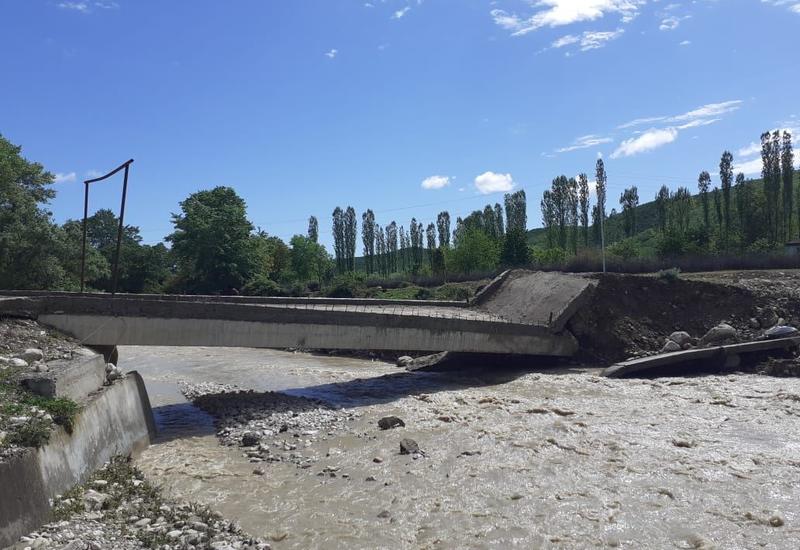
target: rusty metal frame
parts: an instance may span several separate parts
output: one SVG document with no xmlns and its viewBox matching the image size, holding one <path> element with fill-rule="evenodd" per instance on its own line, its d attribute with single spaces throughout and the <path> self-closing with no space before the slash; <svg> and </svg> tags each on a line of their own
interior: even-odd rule
<svg viewBox="0 0 800 550">
<path fill-rule="evenodd" d="M 109 178 L 124 169 L 124 177 L 120 212 L 116 246 L 113 263 L 112 296 L 116 293 L 118 278 L 119 256 L 124 225 L 124 215 L 126 202 L 129 168 L 134 161 L 130 159 L 110 172 L 102 176 L 84 181 L 85 186 L 84 203 L 82 251 L 81 256 L 80 291 L 83 293 L 85 289 L 85 273 L 87 230 L 88 209 L 89 195 L 89 185 Z"/>
</svg>

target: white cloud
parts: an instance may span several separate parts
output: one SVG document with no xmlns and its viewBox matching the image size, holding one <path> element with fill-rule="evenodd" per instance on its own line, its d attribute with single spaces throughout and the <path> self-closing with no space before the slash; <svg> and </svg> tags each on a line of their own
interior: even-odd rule
<svg viewBox="0 0 800 550">
<path fill-rule="evenodd" d="M 433 189 L 440 189 L 445 187 L 451 184 L 451 178 L 448 176 L 435 175 L 426 178 L 422 181 L 421 186 L 424 189 L 430 190 Z"/>
<path fill-rule="evenodd" d="M 761 150 L 761 144 L 756 142 L 751 142 L 750 144 L 742 148 L 737 151 L 737 155 L 740 156 L 745 157 L 757 154 L 760 154 Z"/>
<path fill-rule="evenodd" d="M 331 59 L 335 58 L 337 56 L 338 52 L 338 50 L 336 49 L 332 49 L 327 52 L 324 53 L 324 55 Z"/>
<path fill-rule="evenodd" d="M 588 148 L 614 141 L 609 137 L 603 137 L 591 134 L 576 138 L 573 143 L 568 146 L 556 149 L 555 153 L 561 153 Z"/>
<path fill-rule="evenodd" d="M 90 13 L 94 8 L 105 9 L 115 9 L 119 8 L 119 4 L 117 2 L 109 0 L 98 0 L 94 1 L 82 0 L 75 0 L 73 1 L 63 1 L 56 4 L 59 8 L 71 10 L 86 14 Z"/>
<path fill-rule="evenodd" d="M 399 19 L 405 16 L 411 8 L 410 6 L 407 6 L 403 8 L 394 12 L 392 16 L 392 19 Z"/>
<path fill-rule="evenodd" d="M 502 174 L 488 171 L 476 177 L 474 183 L 478 191 L 482 194 L 488 194 L 498 192 L 504 192 L 512 190 L 515 185 L 511 174 Z"/>
<path fill-rule="evenodd" d="M 662 20 L 658 30 L 665 31 L 670 31 L 678 28 L 681 22 L 682 21 L 690 18 L 692 16 L 671 16 L 666 17 Z"/>
<path fill-rule="evenodd" d="M 82 13 L 87 13 L 90 11 L 90 7 L 89 2 L 81 1 L 65 1 L 59 3 L 57 7 L 64 9 L 68 9 L 78 11 Z"/>
<path fill-rule="evenodd" d="M 581 51 L 585 51 L 602 48 L 606 43 L 619 37 L 624 33 L 624 29 L 618 29 L 615 31 L 595 32 L 589 31 L 583 33 L 581 41 Z"/>
<path fill-rule="evenodd" d="M 501 9 L 494 9 L 490 12 L 495 24 L 511 32 L 513 36 L 520 36 L 544 27 L 557 27 L 584 21 L 591 21 L 601 18 L 608 13 L 615 13 L 620 14 L 623 24 L 629 22 L 638 15 L 639 7 L 645 2 L 641 0 L 539 0 L 530 3 L 539 10 L 527 17 L 521 17 Z"/>
<path fill-rule="evenodd" d="M 743 102 L 739 100 L 726 101 L 726 102 L 707 104 L 701 107 L 678 116 L 673 117 L 668 121 L 675 122 L 679 122 L 691 120 L 699 118 L 704 118 L 717 116 L 738 110 Z"/>
<path fill-rule="evenodd" d="M 768 4 L 775 6 L 788 6 L 788 9 L 794 13 L 800 14 L 800 3 L 796 0 L 761 0 L 762 2 Z"/>
<path fill-rule="evenodd" d="M 587 51 L 604 47 L 606 43 L 619 37 L 624 33 L 624 29 L 618 29 L 615 31 L 586 31 L 579 35 L 566 35 L 552 42 L 551 47 L 556 49 L 561 48 L 575 44 L 579 44 L 580 51 Z"/>
<path fill-rule="evenodd" d="M 739 162 L 734 160 L 733 169 L 736 174 L 740 172 L 747 175 L 761 174 L 763 166 L 761 156 L 750 160 Z"/>
<path fill-rule="evenodd" d="M 677 138 L 678 132 L 677 128 L 666 128 L 662 129 L 652 129 L 647 131 L 636 137 L 623 141 L 611 155 L 612 160 L 619 157 L 627 157 L 655 149 L 672 142 Z"/>
<path fill-rule="evenodd" d="M 679 115 L 671 116 L 660 116 L 639 118 L 618 126 L 617 129 L 624 129 L 656 122 L 675 123 L 688 123 L 697 120 L 714 118 L 738 110 L 744 101 L 738 100 L 732 100 L 723 102 L 706 104 L 698 108 Z"/>
<path fill-rule="evenodd" d="M 67 183 L 76 181 L 76 172 L 70 172 L 68 173 L 56 173 L 54 176 L 54 183 Z"/>
<path fill-rule="evenodd" d="M 721 120 L 720 118 L 716 118 L 712 119 L 698 119 L 692 120 L 684 124 L 677 126 L 677 129 L 681 130 L 698 127 L 705 126 L 715 123 Z"/>
<path fill-rule="evenodd" d="M 91 179 L 99 177 L 103 175 L 103 172 L 100 171 L 96 169 L 91 169 L 86 172 L 86 178 Z"/>
<path fill-rule="evenodd" d="M 691 41 L 689 40 L 684 40 L 678 44 L 681 46 L 687 46 L 691 44 Z"/>
<path fill-rule="evenodd" d="M 554 48 L 559 48 L 563 47 L 580 42 L 581 38 L 575 35 L 566 35 L 554 41 L 551 46 Z"/>
</svg>

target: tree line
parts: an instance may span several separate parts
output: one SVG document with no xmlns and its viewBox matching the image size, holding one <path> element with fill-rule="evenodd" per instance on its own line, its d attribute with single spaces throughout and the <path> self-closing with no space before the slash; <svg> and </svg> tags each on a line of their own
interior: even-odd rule
<svg viewBox="0 0 800 550">
<path fill-rule="evenodd" d="M 606 239 L 610 244 L 608 252 L 624 260 L 639 256 L 653 255 L 664 258 L 692 255 L 761 253 L 779 250 L 783 243 L 800 234 L 800 187 L 796 183 L 792 137 L 789 132 L 772 131 L 761 135 L 762 176 L 760 181 L 746 179 L 743 173 L 734 174 L 734 158 L 730 151 L 723 151 L 719 161 L 719 186 L 711 187 L 712 176 L 706 171 L 700 172 L 697 182 L 697 194 L 693 195 L 688 186 L 680 186 L 673 191 L 666 184 L 661 187 L 650 204 L 641 204 L 638 187 L 634 185 L 624 189 L 619 198 L 620 211 L 613 209 L 606 215 L 607 174 L 602 158 L 597 161 L 595 169 L 595 205 L 590 204 L 590 185 L 586 174 L 580 174 L 577 178 L 557 177 L 543 194 L 540 207 L 546 236 L 544 248 L 534 252 L 534 256 L 548 263 L 556 263 L 581 253 L 594 253 L 601 244 L 601 230 L 604 226 Z"/>
<path fill-rule="evenodd" d="M 393 220 L 384 226 L 377 223 L 373 210 L 367 209 L 361 216 L 361 237 L 363 256 L 362 270 L 368 275 L 376 274 L 386 277 L 396 273 L 417 275 L 426 272 L 445 277 L 448 272 L 467 273 L 478 271 L 491 271 L 501 265 L 523 265 L 529 260 L 526 241 L 527 209 L 525 191 L 521 190 L 504 196 L 504 208 L 498 203 L 473 212 L 465 218 L 457 217 L 451 232 L 451 214 L 447 211 L 439 212 L 435 222 L 425 223 L 412 218 L 407 229 Z M 356 271 L 356 246 L 358 231 L 357 215 L 352 206 L 344 208 L 336 207 L 332 214 L 335 265 L 337 273 L 352 273 Z M 308 226 L 319 227 L 316 218 L 312 216 Z"/>
</svg>

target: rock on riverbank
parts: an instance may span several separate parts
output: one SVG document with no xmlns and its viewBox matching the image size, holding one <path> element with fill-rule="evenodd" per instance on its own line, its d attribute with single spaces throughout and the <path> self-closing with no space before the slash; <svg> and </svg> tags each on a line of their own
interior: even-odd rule
<svg viewBox="0 0 800 550">
<path fill-rule="evenodd" d="M 236 523 L 224 519 L 204 506 L 165 499 L 159 490 L 143 479 L 143 475 L 123 458 L 118 458 L 100 470 L 84 485 L 76 487 L 54 502 L 55 521 L 24 537 L 12 548 L 79 550 L 159 548 L 165 550 L 208 548 L 217 550 L 240 549 L 270 549 L 269 544 L 243 533 Z"/>
<path fill-rule="evenodd" d="M 294 396 L 278 392 L 258 392 L 242 390 L 234 386 L 211 384 L 191 384 L 181 383 L 181 392 L 203 410 L 214 416 L 218 439 L 224 445 L 241 447 L 252 463 L 271 462 L 290 462 L 306 468 L 318 459 L 315 454 L 303 452 L 314 443 L 344 432 L 352 432 L 351 422 L 360 416 L 358 412 L 336 408 L 320 400 Z"/>
</svg>

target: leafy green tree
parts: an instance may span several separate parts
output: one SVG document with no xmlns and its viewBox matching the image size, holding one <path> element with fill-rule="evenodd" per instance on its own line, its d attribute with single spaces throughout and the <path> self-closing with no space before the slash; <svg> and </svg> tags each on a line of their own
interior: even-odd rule
<svg viewBox="0 0 800 550">
<path fill-rule="evenodd" d="M 397 272 L 398 268 L 398 231 L 396 222 L 392 221 L 386 228 L 386 236 L 388 260 L 387 262 L 389 271 L 392 272 Z"/>
<path fill-rule="evenodd" d="M 545 190 L 540 205 L 542 216 L 542 223 L 546 231 L 547 243 L 548 248 L 553 248 L 555 245 L 557 240 L 556 229 L 556 220 L 555 207 L 553 198 L 553 194 L 551 190 Z"/>
<path fill-rule="evenodd" d="M 569 178 L 567 188 L 567 196 L 568 222 L 570 230 L 570 244 L 573 255 L 577 255 L 578 243 L 578 226 L 579 222 L 578 209 L 579 198 L 578 197 L 578 185 L 575 178 Z"/>
<path fill-rule="evenodd" d="M 28 161 L 21 154 L 21 149 L 0 135 L 0 288 L 35 289 L 51 289 L 72 287 L 77 281 L 64 268 L 64 260 L 79 257 L 80 249 L 69 248 L 72 243 L 52 221 L 50 213 L 45 209 L 46 203 L 56 195 L 50 187 L 55 178 L 41 164 Z"/>
<path fill-rule="evenodd" d="M 597 202 L 596 215 L 594 220 L 596 228 L 596 233 L 599 237 L 596 241 L 603 246 L 603 228 L 606 214 L 607 175 L 605 169 L 603 159 L 597 159 L 596 166 L 596 176 L 595 181 Z"/>
<path fill-rule="evenodd" d="M 703 213 L 703 220 L 705 230 L 709 235 L 711 231 L 710 216 L 710 207 L 709 192 L 711 179 L 710 174 L 706 171 L 702 171 L 698 177 L 698 187 Z"/>
<path fill-rule="evenodd" d="M 510 232 L 506 233 L 503 243 L 500 257 L 500 261 L 503 265 L 511 267 L 527 265 L 530 261 L 530 254 L 525 233 L 516 228 Z"/>
<path fill-rule="evenodd" d="M 503 213 L 503 209 L 499 203 L 495 203 L 494 208 L 494 219 L 496 226 L 496 233 L 498 236 L 498 238 L 502 238 L 505 233 L 505 229 Z"/>
<path fill-rule="evenodd" d="M 347 270 L 347 262 L 345 238 L 344 212 L 338 205 L 334 210 L 332 214 L 334 245 L 334 251 L 337 273 L 341 274 Z"/>
<path fill-rule="evenodd" d="M 506 232 L 517 230 L 526 231 L 527 227 L 527 218 L 526 195 L 524 190 L 521 190 L 504 196 L 506 219 Z"/>
<path fill-rule="evenodd" d="M 582 239 L 584 247 L 588 247 L 589 243 L 589 232 L 588 228 L 589 224 L 589 203 L 590 195 L 587 175 L 585 173 L 581 173 L 578 178 L 578 185 L 579 207 L 580 213 L 579 217 L 582 234 Z"/>
<path fill-rule="evenodd" d="M 723 208 L 724 228 L 723 239 L 726 249 L 730 240 L 731 214 L 731 191 L 733 180 L 733 156 L 727 149 L 722 155 L 719 166 L 720 172 L 720 177 L 723 199 Z"/>
<path fill-rule="evenodd" d="M 308 226 L 307 235 L 310 240 L 314 242 L 318 242 L 319 232 L 318 221 L 316 217 L 312 215 L 309 219 Z"/>
<path fill-rule="evenodd" d="M 473 228 L 464 231 L 459 237 L 449 259 L 449 264 L 455 271 L 467 274 L 482 271 L 490 271 L 495 269 L 498 265 L 500 253 L 498 243 L 486 235 L 483 231 Z"/>
<path fill-rule="evenodd" d="M 437 228 L 440 247 L 449 248 L 450 244 L 450 214 L 446 211 L 438 213 L 437 220 Z"/>
<path fill-rule="evenodd" d="M 681 235 L 685 235 L 689 228 L 692 206 L 692 198 L 691 193 L 688 188 L 681 186 L 676 191 L 671 197 L 669 209 L 672 229 Z"/>
<path fill-rule="evenodd" d="M 290 254 L 291 266 L 295 279 L 302 282 L 313 281 L 322 282 L 329 267 L 331 261 L 329 256 L 324 247 L 318 243 L 306 237 L 299 235 L 295 235 L 290 241 L 291 249 Z"/>
<path fill-rule="evenodd" d="M 362 214 L 362 239 L 366 272 L 369 274 L 373 273 L 375 266 L 375 217 L 373 211 L 369 209 Z"/>
<path fill-rule="evenodd" d="M 666 185 L 662 185 L 655 198 L 656 210 L 659 230 L 663 234 L 666 232 L 668 223 L 668 213 L 670 198 L 670 190 Z"/>
<path fill-rule="evenodd" d="M 353 207 L 348 206 L 343 215 L 344 233 L 344 249 L 346 266 L 346 270 L 350 272 L 355 272 L 355 256 L 357 236 L 357 224 L 356 213 Z"/>
<path fill-rule="evenodd" d="M 218 292 L 239 288 L 257 272 L 258 262 L 252 224 L 247 220 L 245 203 L 231 187 L 217 187 L 211 190 L 197 191 L 180 203 L 181 213 L 173 215 L 174 232 L 166 238 L 171 243 L 179 271 L 186 282 L 187 289 L 193 292 Z"/>
<path fill-rule="evenodd" d="M 788 239 L 792 232 L 792 227 L 794 192 L 794 159 L 792 143 L 792 135 L 788 132 L 784 131 L 782 136 L 781 153 L 781 169 L 783 188 L 783 207 L 784 229 L 784 238 Z M 800 226 L 800 218 L 798 218 L 798 226 Z"/>
<path fill-rule="evenodd" d="M 430 265 L 433 270 L 433 251 L 437 248 L 436 243 L 436 227 L 433 223 L 429 223 L 426 229 L 426 234 L 427 252 Z"/>
<path fill-rule="evenodd" d="M 620 204 L 622 208 L 623 221 L 625 234 L 628 237 L 632 237 L 636 232 L 636 210 L 639 204 L 638 190 L 636 186 L 632 186 L 631 188 L 625 189 L 620 198 Z"/>
</svg>

